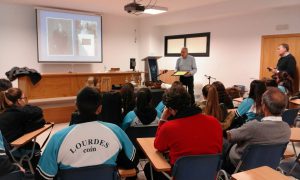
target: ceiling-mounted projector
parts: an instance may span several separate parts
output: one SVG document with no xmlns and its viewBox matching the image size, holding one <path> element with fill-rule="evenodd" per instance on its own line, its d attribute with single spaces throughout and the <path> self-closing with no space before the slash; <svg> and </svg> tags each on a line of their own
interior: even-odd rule
<svg viewBox="0 0 300 180">
<path fill-rule="evenodd" d="M 124 10 L 128 12 L 129 13 L 133 13 L 142 12 L 146 9 L 145 8 L 143 5 L 136 3 L 136 1 L 133 2 L 128 4 L 124 6 Z"/>
</svg>

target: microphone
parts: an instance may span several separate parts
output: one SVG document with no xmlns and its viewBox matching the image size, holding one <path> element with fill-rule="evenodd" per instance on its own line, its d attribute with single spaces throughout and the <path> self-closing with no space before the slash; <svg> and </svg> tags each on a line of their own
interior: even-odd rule
<svg viewBox="0 0 300 180">
<path fill-rule="evenodd" d="M 204 75 L 206 78 L 211 79 L 215 79 L 216 81 L 216 78 L 212 78 L 214 77 L 208 75 Z"/>
</svg>

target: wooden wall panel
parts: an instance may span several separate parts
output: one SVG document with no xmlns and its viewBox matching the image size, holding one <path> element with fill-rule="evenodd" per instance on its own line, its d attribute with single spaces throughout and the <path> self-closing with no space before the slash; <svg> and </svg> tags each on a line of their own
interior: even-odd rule
<svg viewBox="0 0 300 180">
<path fill-rule="evenodd" d="M 54 122 L 55 124 L 60 123 L 66 123 L 70 121 L 71 120 L 71 116 L 72 112 L 74 112 L 76 108 L 74 107 L 76 106 L 67 106 L 65 107 L 59 107 L 47 108 L 43 108 L 44 118 L 46 121 L 50 122 Z"/>
<path fill-rule="evenodd" d="M 139 72 L 113 72 L 111 73 L 80 73 L 58 74 L 42 74 L 42 80 L 33 86 L 28 77 L 20 77 L 18 86 L 25 94 L 29 99 L 33 99 L 54 98 L 61 97 L 76 96 L 79 90 L 85 86 L 87 80 L 89 76 L 97 77 L 100 81 L 101 77 L 111 77 L 111 84 L 124 84 L 126 79 L 130 82 L 132 76 L 136 82 L 140 79 L 141 73 Z"/>
</svg>

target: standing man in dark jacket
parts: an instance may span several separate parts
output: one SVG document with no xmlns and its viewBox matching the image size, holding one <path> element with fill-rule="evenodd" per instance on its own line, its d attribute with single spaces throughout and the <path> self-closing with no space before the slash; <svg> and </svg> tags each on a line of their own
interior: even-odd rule
<svg viewBox="0 0 300 180">
<path fill-rule="evenodd" d="M 296 61 L 294 57 L 289 51 L 289 45 L 285 43 L 283 43 L 278 46 L 277 50 L 280 57 L 280 58 L 278 61 L 277 66 L 275 69 L 269 68 L 274 74 L 278 74 L 279 72 L 286 71 L 289 75 L 291 78 L 295 79 L 296 74 Z"/>
</svg>

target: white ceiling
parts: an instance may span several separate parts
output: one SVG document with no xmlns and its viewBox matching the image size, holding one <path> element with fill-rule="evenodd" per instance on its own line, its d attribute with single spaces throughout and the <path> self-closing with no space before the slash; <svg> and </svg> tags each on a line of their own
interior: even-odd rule
<svg viewBox="0 0 300 180">
<path fill-rule="evenodd" d="M 1 2 L 20 4 L 26 5 L 41 6 L 71 9 L 89 11 L 113 14 L 119 15 L 128 16 L 127 12 L 124 11 L 124 5 L 134 1 L 132 0 L 1 0 Z M 200 7 L 205 5 L 217 3 L 225 1 L 230 1 L 228 0 L 152 0 L 152 2 L 158 1 L 156 3 L 157 7 L 158 6 L 168 7 L 169 13 L 184 10 Z M 138 0 L 136 1 L 144 5 L 149 4 L 149 0 Z M 133 14 L 129 16 L 134 16 Z"/>
</svg>

